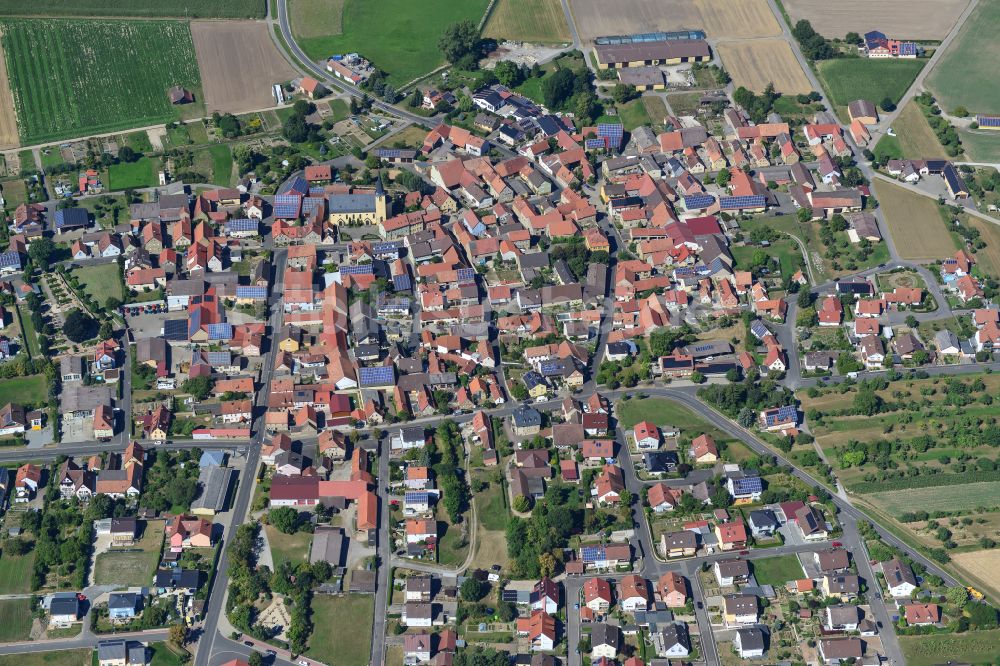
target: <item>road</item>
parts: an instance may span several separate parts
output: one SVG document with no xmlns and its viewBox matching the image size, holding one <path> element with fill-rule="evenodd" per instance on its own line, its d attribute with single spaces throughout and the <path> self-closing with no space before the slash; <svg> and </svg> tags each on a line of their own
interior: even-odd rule
<svg viewBox="0 0 1000 666">
<path fill-rule="evenodd" d="M 244 476 L 239 485 L 232 511 L 233 519 L 230 528 L 230 536 L 246 520 L 255 484 L 255 475 L 260 461 L 260 450 L 265 434 L 264 421 L 277 348 L 276 333 L 282 324 L 283 308 L 279 302 L 273 306 L 268 324 L 271 332 L 271 343 L 262 368 L 261 387 L 256 396 L 252 443 L 249 448 Z M 218 561 L 215 578 L 205 613 L 202 637 L 197 650 L 195 662 L 196 666 L 209 666 L 219 638 L 218 627 L 221 615 L 225 612 L 224 601 L 228 584 L 229 566 L 228 552 L 229 546 L 228 540 Z M 272 259 L 275 279 L 272 294 L 282 294 L 287 250 L 276 249 Z M 231 650 L 232 645 L 219 645 L 220 650 Z"/>
<path fill-rule="evenodd" d="M 166 641 L 168 637 L 168 629 L 158 629 L 149 631 L 109 634 L 93 634 L 85 630 L 80 636 L 73 638 L 65 638 L 37 641 L 26 641 L 0 645 L 0 656 L 9 655 L 80 649 L 95 649 L 98 643 L 105 640 L 128 639 L 151 643 Z M 84 622 L 88 623 L 88 618 L 84 618 Z"/>
</svg>

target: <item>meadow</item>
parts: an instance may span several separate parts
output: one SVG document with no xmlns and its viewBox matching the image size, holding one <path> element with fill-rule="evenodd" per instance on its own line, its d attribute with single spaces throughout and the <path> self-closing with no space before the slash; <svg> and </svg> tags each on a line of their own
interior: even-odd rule
<svg viewBox="0 0 1000 666">
<path fill-rule="evenodd" d="M 358 52 L 387 73 L 389 83 L 398 87 L 429 72 L 445 62 L 437 43 L 445 27 L 451 23 L 466 20 L 478 23 L 485 11 L 489 0 L 428 0 L 418 3 L 401 0 L 345 0 L 342 20 L 343 34 L 301 39 L 299 44 L 311 59 L 320 60 L 339 53 Z"/>
<path fill-rule="evenodd" d="M 0 600 L 0 642 L 10 642 L 28 640 L 32 622 L 31 605 L 31 599 L 26 597 L 16 599 Z"/>
<path fill-rule="evenodd" d="M 753 560 L 752 565 L 754 575 L 759 585 L 771 585 L 776 587 L 783 586 L 788 580 L 797 580 L 805 576 L 797 555 L 791 554 L 782 556 Z"/>
<path fill-rule="evenodd" d="M 265 0 L 35 0 L 28 2 L 21 0 L 0 0 L 0 16 L 69 16 L 92 17 L 98 16 L 121 17 L 173 17 L 196 18 L 264 18 L 266 11 Z"/>
<path fill-rule="evenodd" d="M 71 273 L 77 276 L 85 292 L 102 305 L 111 297 L 119 299 L 123 299 L 123 285 L 117 264 L 88 265 L 74 270 Z"/>
<path fill-rule="evenodd" d="M 954 244 L 942 220 L 935 200 L 910 191 L 902 186 L 879 180 L 876 195 L 883 210 L 886 222 L 901 257 L 910 260 L 933 260 L 942 258 L 953 253 Z"/>
<path fill-rule="evenodd" d="M 196 100 L 200 98 L 200 79 L 189 25 L 183 22 L 161 21 L 30 19 L 4 19 L 0 25 L 22 143 L 49 141 L 165 122 L 177 118 L 180 110 L 170 104 L 166 91 L 175 84 L 194 91 Z"/>
<path fill-rule="evenodd" d="M 905 657 L 907 666 L 930 666 L 944 662 L 977 664 L 988 663 L 997 663 L 1000 659 L 1000 629 L 989 631 L 974 631 L 961 634 L 947 634 L 927 636 L 899 636 L 899 642 Z"/>
<path fill-rule="evenodd" d="M 228 145 L 213 145 L 208 150 L 212 160 L 212 182 L 219 185 L 229 186 L 232 180 L 233 160 L 231 150 Z"/>
<path fill-rule="evenodd" d="M 293 566 L 308 560 L 312 534 L 305 532 L 298 532 L 290 535 L 282 533 L 270 525 L 266 525 L 265 530 L 275 569 L 285 562 L 290 562 Z"/>
<path fill-rule="evenodd" d="M 894 515 L 898 515 L 918 507 L 929 512 L 940 511 L 951 511 L 960 506 L 972 512 L 977 508 L 991 508 L 1000 507 L 1000 481 L 988 481 L 954 486 L 938 486 L 868 494 L 866 499 L 877 504 Z"/>
<path fill-rule="evenodd" d="M 153 162 L 149 157 L 144 156 L 131 163 L 122 162 L 109 166 L 109 187 L 113 190 L 119 190 L 132 189 L 155 186 L 158 182 L 154 173 Z"/>
<path fill-rule="evenodd" d="M 346 666 L 363 666 L 368 663 L 371 649 L 371 630 L 345 631 L 343 627 L 372 627 L 374 609 L 372 596 L 350 594 L 345 596 L 315 595 L 311 601 L 312 619 L 315 629 L 309 641 L 310 645 L 305 655 L 325 663 Z"/>
<path fill-rule="evenodd" d="M 928 61 L 919 59 L 910 60 L 898 59 L 839 58 L 841 59 L 824 60 L 817 63 L 819 77 L 830 97 L 830 101 L 837 107 L 845 107 L 852 101 L 859 99 L 867 99 L 877 105 L 887 96 L 895 103 L 899 101 L 924 65 Z"/>
<path fill-rule="evenodd" d="M 16 402 L 27 405 L 41 405 L 45 402 L 47 391 L 45 376 L 41 374 L 33 375 L 0 381 L 0 404 L 6 404 L 10 402 Z"/>
<path fill-rule="evenodd" d="M 148 586 L 153 578 L 160 559 L 163 542 L 164 530 L 163 523 L 150 522 L 146 523 L 145 530 L 140 540 L 127 551 L 110 551 L 99 554 L 95 561 L 94 580 L 97 585 L 112 584 L 127 586 Z"/>
<path fill-rule="evenodd" d="M 911 100 L 902 110 L 893 124 L 893 128 L 896 133 L 900 149 L 900 156 L 907 159 L 928 159 L 933 158 L 948 159 L 947 155 L 924 116 L 920 105 Z"/>
<path fill-rule="evenodd" d="M 78 666 L 82 664 L 89 664 L 95 650 L 88 649 L 64 650 L 16 654 L 0 656 L 0 666 Z"/>
<path fill-rule="evenodd" d="M 1000 108 L 1000 91 L 994 83 L 996 78 L 996 64 L 1000 58 L 1000 40 L 995 39 L 1000 26 L 1000 2 L 981 2 L 962 27 L 958 37 L 951 44 L 927 79 L 927 85 L 938 100 L 942 108 L 949 111 L 960 105 L 965 107 L 972 113 L 997 113 Z"/>
<path fill-rule="evenodd" d="M 483 35 L 495 39 L 521 41 L 535 43 L 562 43 L 570 41 L 569 30 L 560 0 L 498 0 L 484 28 Z"/>
</svg>

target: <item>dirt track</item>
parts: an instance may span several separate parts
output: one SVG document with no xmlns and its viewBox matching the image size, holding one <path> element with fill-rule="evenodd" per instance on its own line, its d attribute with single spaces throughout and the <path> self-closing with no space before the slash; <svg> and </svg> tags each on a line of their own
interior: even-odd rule
<svg viewBox="0 0 1000 666">
<path fill-rule="evenodd" d="M 295 78 L 295 72 L 277 50 L 272 41 L 266 23 L 250 21 L 195 21 L 190 25 L 201 75 L 206 106 L 209 113 L 216 111 L 236 113 L 249 111 L 273 105 L 271 85 Z"/>
<path fill-rule="evenodd" d="M 10 87 L 3 49 L 0 49 L 0 150 L 7 150 L 20 146 L 12 93 Z"/>
</svg>

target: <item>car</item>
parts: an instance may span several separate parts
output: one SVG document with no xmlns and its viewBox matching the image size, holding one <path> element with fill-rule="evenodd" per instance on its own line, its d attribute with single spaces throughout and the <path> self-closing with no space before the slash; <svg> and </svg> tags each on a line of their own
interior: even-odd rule
<svg viewBox="0 0 1000 666">
<path fill-rule="evenodd" d="M 309 666 L 309 662 L 305 660 L 300 660 L 296 663 L 300 666 Z"/>
<path fill-rule="evenodd" d="M 265 655 L 266 654 L 273 657 L 277 655 L 276 651 L 272 649 L 269 649 L 265 651 Z"/>
<path fill-rule="evenodd" d="M 77 593 L 77 597 L 78 601 L 83 602 L 87 600 L 87 596 L 82 593 Z"/>
<path fill-rule="evenodd" d="M 703 603 L 699 601 L 696 605 L 698 609 L 702 609 L 704 608 Z"/>
<path fill-rule="evenodd" d="M 841 542 L 837 541 L 833 541 L 831 545 L 833 546 L 831 547 L 837 548 L 842 547 L 843 544 Z"/>
<path fill-rule="evenodd" d="M 748 555 L 750 551 L 748 550 L 742 550 L 738 552 L 741 555 Z"/>
<path fill-rule="evenodd" d="M 252 647 L 255 645 L 253 641 L 244 641 L 243 643 L 245 646 Z"/>
<path fill-rule="evenodd" d="M 580 603 L 578 602 L 574 604 L 574 609 L 579 610 L 580 608 Z"/>
</svg>

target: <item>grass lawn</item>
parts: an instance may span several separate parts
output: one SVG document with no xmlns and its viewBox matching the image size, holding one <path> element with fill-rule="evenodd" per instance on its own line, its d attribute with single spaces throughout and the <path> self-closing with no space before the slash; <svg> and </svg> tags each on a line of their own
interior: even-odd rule
<svg viewBox="0 0 1000 666">
<path fill-rule="evenodd" d="M 64 161 L 61 152 L 58 147 L 49 147 L 51 148 L 41 150 L 40 153 L 41 161 L 43 169 L 47 169 L 53 167 L 61 165 Z"/>
<path fill-rule="evenodd" d="M 208 150 L 211 156 L 212 172 L 212 182 L 221 185 L 229 185 L 232 179 L 233 163 L 232 154 L 229 145 L 213 145 Z"/>
<path fill-rule="evenodd" d="M 618 110 L 619 117 L 624 127 L 625 131 L 630 131 L 638 127 L 651 124 L 651 120 L 644 104 L 642 98 L 636 98 L 619 107 Z"/>
<path fill-rule="evenodd" d="M 880 162 L 884 162 L 890 159 L 901 159 L 903 156 L 903 152 L 899 137 L 893 136 L 886 134 L 877 143 L 873 151 L 876 157 Z"/>
<path fill-rule="evenodd" d="M 123 287 L 117 263 L 110 264 L 90 265 L 72 270 L 72 274 L 77 276 L 83 286 L 84 291 L 94 298 L 98 304 L 103 305 L 109 297 L 123 299 Z"/>
<path fill-rule="evenodd" d="M 28 348 L 29 354 L 33 357 L 37 357 L 40 353 L 40 349 L 38 341 L 38 334 L 33 325 L 30 311 L 26 305 L 20 305 L 18 308 L 19 317 L 23 330 L 23 338 Z"/>
<path fill-rule="evenodd" d="M 315 628 L 309 642 L 309 648 L 305 654 L 310 657 L 325 663 L 341 666 L 365 666 L 369 662 L 371 647 L 371 629 L 373 622 L 373 597 L 362 595 L 350 594 L 345 596 L 315 595 L 312 600 L 312 620 Z M 351 631 L 344 631 L 344 627 L 352 627 Z"/>
<path fill-rule="evenodd" d="M 350 114 L 350 108 L 349 103 L 342 99 L 333 99 L 329 104 L 332 114 L 334 122 L 339 122 L 346 119 Z"/>
<path fill-rule="evenodd" d="M 899 636 L 899 642 L 905 657 L 907 666 L 928 666 L 949 661 L 977 664 L 1000 662 L 1000 629 L 989 631 L 973 631 L 962 634 L 948 634 L 933 636 Z"/>
<path fill-rule="evenodd" d="M 300 532 L 290 535 L 285 534 L 270 525 L 265 525 L 266 534 L 276 570 L 285 561 L 296 564 L 307 560 L 311 542 L 312 534 L 305 532 Z"/>
<path fill-rule="evenodd" d="M 10 402 L 17 402 L 22 404 L 39 405 L 45 401 L 47 393 L 46 380 L 43 374 L 9 379 L 0 381 L 0 405 L 4 405 Z"/>
<path fill-rule="evenodd" d="M 475 499 L 477 511 L 477 518 L 486 530 L 505 531 L 509 513 L 505 499 L 505 493 L 502 484 L 492 483 L 483 491 L 476 494 Z"/>
<path fill-rule="evenodd" d="M 831 98 L 831 102 L 837 107 L 845 107 L 852 101 L 859 99 L 868 99 L 877 105 L 887 96 L 895 103 L 901 98 L 927 61 L 922 59 L 911 60 L 895 59 L 842 58 L 822 61 L 816 64 L 819 76 Z"/>
<path fill-rule="evenodd" d="M 79 666 L 83 664 L 89 664 L 93 650 L 89 649 L 79 649 L 75 650 L 67 650 L 27 653 L 0 656 L 0 666 Z"/>
<path fill-rule="evenodd" d="M 30 591 L 30 578 L 35 557 L 35 553 L 32 551 L 27 554 L 18 556 L 4 552 L 0 558 L 0 594 L 10 594 L 25 593 Z"/>
<path fill-rule="evenodd" d="M 753 571 L 759 585 L 771 585 L 777 587 L 782 586 L 789 580 L 797 580 L 804 576 L 803 570 L 796 556 L 791 554 L 770 558 L 752 560 Z"/>
<path fill-rule="evenodd" d="M 31 601 L 28 597 L 19 599 L 0 600 L 0 642 L 14 642 L 28 639 L 32 624 Z"/>
<path fill-rule="evenodd" d="M 179 655 L 171 646 L 164 642 L 150 644 L 149 647 L 152 651 L 152 655 L 149 664 L 152 666 L 180 666 L 188 660 Z"/>
<path fill-rule="evenodd" d="M 126 140 L 123 142 L 137 152 L 142 153 L 152 152 L 153 148 L 147 133 L 144 131 L 127 134 L 124 138 Z"/>
<path fill-rule="evenodd" d="M 427 0 L 417 3 L 406 0 L 345 0 L 342 17 L 342 34 L 299 39 L 300 45 L 311 59 L 319 59 L 340 53 L 358 52 L 387 72 L 391 85 L 400 86 L 444 64 L 444 59 L 437 45 L 445 26 L 468 19 L 476 25 L 484 13 L 489 0 Z"/>
<path fill-rule="evenodd" d="M 132 548 L 142 550 L 112 551 L 98 554 L 95 565 L 95 584 L 116 584 L 130 586 L 148 586 L 152 581 L 162 550 L 164 527 L 162 522 L 147 522 L 143 536 Z"/>
<path fill-rule="evenodd" d="M 454 567 L 464 563 L 469 552 L 469 538 L 463 538 L 463 525 L 451 525 L 447 519 L 447 514 L 442 507 L 437 516 L 439 533 L 438 548 L 438 563 L 445 566 Z M 471 514 L 466 512 L 464 525 L 467 529 Z"/>
<path fill-rule="evenodd" d="M 994 161 L 1000 153 L 1000 133 L 988 130 L 959 130 L 962 145 L 971 161 L 990 162 Z"/>
<path fill-rule="evenodd" d="M 153 163 L 151 159 L 145 156 L 134 162 L 114 164 L 109 169 L 109 190 L 121 190 L 155 186 L 158 182 L 153 171 Z"/>
</svg>

